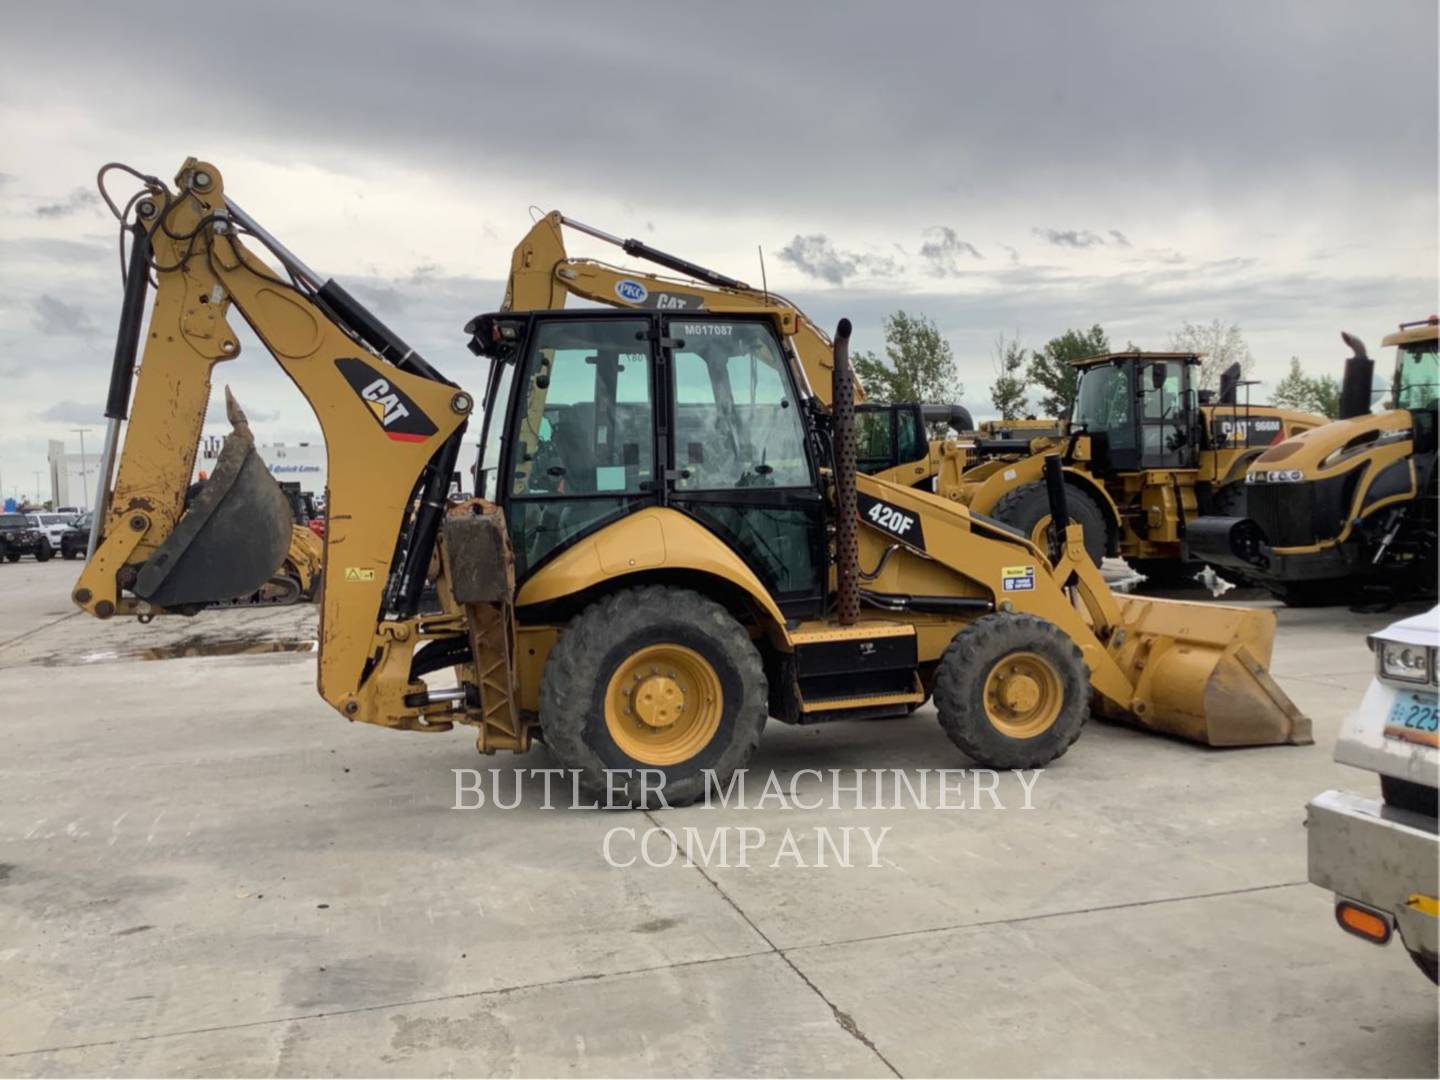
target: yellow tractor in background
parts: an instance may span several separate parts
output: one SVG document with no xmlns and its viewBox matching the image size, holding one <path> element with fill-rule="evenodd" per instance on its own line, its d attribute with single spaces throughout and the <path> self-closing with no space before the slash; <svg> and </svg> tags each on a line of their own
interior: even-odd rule
<svg viewBox="0 0 1440 1080">
<path fill-rule="evenodd" d="M 1058 452 L 1063 462 L 1072 518 L 1085 527 L 1087 549 L 1097 565 L 1106 555 L 1122 557 L 1155 584 L 1176 585 L 1191 579 L 1203 566 L 1188 547 L 1188 527 L 1199 516 L 1236 513 L 1243 510 L 1246 468 L 1272 444 L 1326 422 L 1321 416 L 1271 406 L 1239 404 L 1240 368 L 1235 364 L 1223 374 L 1217 397 L 1197 388 L 1201 357 L 1195 354 L 1132 351 L 1081 359 L 1073 416 L 1059 431 L 1045 430 L 1054 421 L 1024 421 L 1001 426 L 999 437 L 983 432 L 945 444 L 936 473 L 935 491 L 1020 530 L 1034 542 L 1043 544 L 1051 523 L 1042 473 L 1046 459 Z"/>
<path fill-rule="evenodd" d="M 1289 605 L 1302 606 L 1347 603 L 1370 591 L 1415 599 L 1436 595 L 1437 535 L 1437 416 L 1440 406 L 1440 316 L 1403 324 L 1382 343 L 1397 350 L 1389 387 L 1389 407 L 1372 413 L 1374 363 L 1360 338 L 1341 335 L 1352 350 L 1342 381 L 1340 419 L 1277 443 L 1247 465 L 1245 512 L 1202 519 L 1195 530 L 1197 552 L 1220 571 L 1247 575 Z"/>
<path fill-rule="evenodd" d="M 522 275 L 551 276 L 544 264 L 518 268 L 506 306 L 470 321 L 471 350 L 487 361 L 478 499 L 447 496 L 476 398 L 441 373 L 332 279 L 323 279 L 227 196 L 218 168 L 191 158 L 170 186 L 129 169 L 142 185 L 120 216 L 131 246 L 111 386 L 94 549 L 73 590 L 74 603 L 98 617 L 186 614 L 260 586 L 283 561 L 293 517 L 227 390 L 233 425 L 209 484 L 186 508 L 184 497 L 216 366 L 238 355 L 230 310 L 243 316 L 312 406 L 324 434 L 329 470 L 317 688 L 342 717 L 419 733 L 472 725 L 480 751 L 525 751 L 538 736 L 583 791 L 635 806 L 688 802 L 750 761 L 768 717 L 791 723 L 906 716 L 933 691 L 940 725 L 971 761 L 999 768 L 1043 767 L 1076 741 L 1090 712 L 1216 746 L 1310 742 L 1310 724 L 1267 673 L 1276 623 L 1270 611 L 1113 596 L 1086 552 L 1057 456 L 1045 466 L 1053 527 L 1046 546 L 936 494 L 858 473 L 848 322 L 840 322 L 822 379 L 797 357 L 795 308 L 779 302 L 742 311 L 529 308 Z M 135 369 L 151 273 L 158 282 L 137 379 Z M 421 603 L 430 582 L 438 603 Z"/>
</svg>

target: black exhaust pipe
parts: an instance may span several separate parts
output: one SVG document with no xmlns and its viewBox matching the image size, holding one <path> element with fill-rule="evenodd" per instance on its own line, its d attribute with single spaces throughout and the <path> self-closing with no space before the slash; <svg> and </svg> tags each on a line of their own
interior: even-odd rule
<svg viewBox="0 0 1440 1080">
<path fill-rule="evenodd" d="M 859 620 L 860 602 L 856 483 L 857 457 L 855 426 L 854 383 L 848 349 L 852 328 L 849 319 L 840 319 L 834 341 L 834 361 L 832 375 L 832 424 L 834 479 L 836 495 L 837 615 L 841 626 L 853 625 Z"/>
<path fill-rule="evenodd" d="M 1344 371 L 1339 402 L 1339 419 L 1346 419 L 1367 414 L 1371 411 L 1372 390 L 1374 363 L 1368 356 L 1364 343 L 1357 337 L 1342 331 L 1342 339 L 1354 354 L 1345 361 Z"/>
<path fill-rule="evenodd" d="M 1242 369 L 1240 363 L 1234 362 L 1220 376 L 1218 399 L 1220 404 L 1232 406 L 1236 405 L 1237 390 L 1241 380 Z"/>
</svg>

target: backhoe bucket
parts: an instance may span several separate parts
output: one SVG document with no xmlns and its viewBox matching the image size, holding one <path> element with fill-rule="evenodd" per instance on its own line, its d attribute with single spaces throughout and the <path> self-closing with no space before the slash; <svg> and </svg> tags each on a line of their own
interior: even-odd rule
<svg viewBox="0 0 1440 1080">
<path fill-rule="evenodd" d="M 289 548 L 294 518 L 286 496 L 257 453 L 246 418 L 226 388 L 227 412 L 234 429 L 226 438 L 214 470 L 171 533 L 141 568 L 133 592 L 140 598 L 163 608 L 226 601 L 256 592 L 281 568 Z"/>
<path fill-rule="evenodd" d="M 1313 743 L 1311 724 L 1268 673 L 1277 622 L 1272 611 L 1218 605 L 1119 596 L 1126 638 L 1116 658 L 1136 688 L 1128 711 L 1103 701 L 1100 712 L 1164 733 L 1215 747 Z"/>
</svg>

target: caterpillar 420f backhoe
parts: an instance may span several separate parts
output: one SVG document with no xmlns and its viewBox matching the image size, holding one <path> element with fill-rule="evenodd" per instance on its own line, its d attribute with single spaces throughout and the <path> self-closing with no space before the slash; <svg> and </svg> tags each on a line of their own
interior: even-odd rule
<svg viewBox="0 0 1440 1080">
<path fill-rule="evenodd" d="M 103 514 L 73 600 L 99 617 L 186 613 L 257 587 L 282 561 L 292 516 L 272 478 L 259 463 L 241 413 L 208 485 L 186 510 L 183 501 L 215 366 L 237 355 L 231 308 L 248 322 L 311 404 L 325 435 L 329 468 L 318 686 L 343 717 L 416 732 L 474 725 L 480 750 L 525 750 L 538 733 L 584 788 L 638 803 L 688 800 L 750 758 L 768 716 L 791 722 L 906 715 L 932 691 L 944 730 L 973 760 L 997 767 L 1035 767 L 1059 757 L 1078 736 L 1090 710 L 1217 746 L 1309 741 L 1309 724 L 1267 674 L 1275 621 L 1268 611 L 1113 597 L 1086 554 L 1080 526 L 1061 527 L 1054 551 L 935 495 L 856 473 L 847 323 L 837 331 L 824 398 L 804 392 L 806 374 L 783 343 L 794 324 L 786 304 L 733 313 L 606 310 L 502 310 L 471 321 L 472 349 L 490 362 L 480 466 L 481 499 L 449 499 L 448 489 L 473 401 L 332 281 L 320 278 L 226 197 L 218 169 L 192 158 L 179 171 L 174 192 L 150 176 L 134 199 L 128 277 L 108 408 Z M 151 272 L 158 282 L 138 379 L 133 374 Z M 114 451 L 134 381 L 134 408 L 112 485 Z M 1066 526 L 1064 483 L 1052 467 L 1053 516 Z M 434 582 L 439 605 L 421 606 L 427 579 Z M 282 268 L 275 271 L 250 246 L 266 247 Z"/>
</svg>

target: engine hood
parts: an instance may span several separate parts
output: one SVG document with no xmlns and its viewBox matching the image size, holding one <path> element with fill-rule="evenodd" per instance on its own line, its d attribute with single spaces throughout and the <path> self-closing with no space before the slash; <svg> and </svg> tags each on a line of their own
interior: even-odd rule
<svg viewBox="0 0 1440 1080">
<path fill-rule="evenodd" d="M 1336 473 L 1355 463 L 1369 449 L 1381 446 L 1394 446 L 1409 439 L 1412 423 L 1410 412 L 1403 410 L 1390 410 L 1328 423 L 1300 433 L 1269 448 L 1257 458 L 1251 467 L 1250 473 L 1299 470 L 1308 480 Z"/>
</svg>

